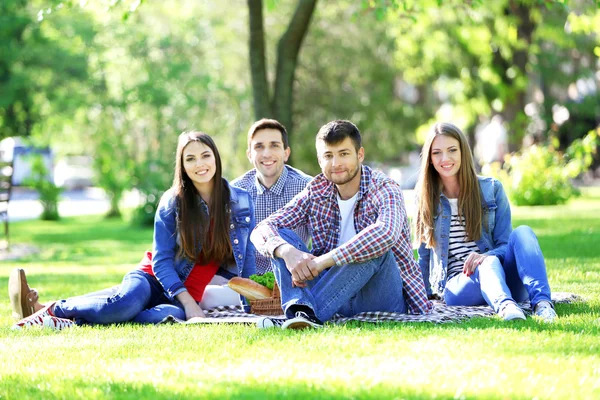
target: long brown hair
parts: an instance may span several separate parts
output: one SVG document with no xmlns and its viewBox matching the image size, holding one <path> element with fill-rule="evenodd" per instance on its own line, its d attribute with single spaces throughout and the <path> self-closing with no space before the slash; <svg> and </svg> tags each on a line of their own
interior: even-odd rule
<svg viewBox="0 0 600 400">
<path fill-rule="evenodd" d="M 230 197 L 229 188 L 226 182 L 222 177 L 222 168 L 220 154 L 212 138 L 205 133 L 196 131 L 182 133 L 179 137 L 176 155 L 175 170 L 172 188 L 174 188 L 178 210 L 178 216 L 177 225 L 181 240 L 178 256 L 198 261 L 197 244 L 202 243 L 203 257 L 205 261 L 223 261 L 231 257 L 232 251 L 228 228 L 229 218 L 229 203 Z M 208 205 L 210 213 L 210 219 L 202 212 L 198 198 L 199 194 L 183 166 L 183 151 L 190 142 L 200 142 L 211 149 L 215 158 L 216 170 L 213 179 L 213 191 Z"/>
<path fill-rule="evenodd" d="M 461 155 L 461 166 L 458 172 L 459 193 L 458 204 L 458 210 L 459 218 L 465 223 L 465 230 L 469 240 L 475 241 L 481 237 L 481 229 L 483 214 L 480 189 L 471 150 L 466 137 L 460 129 L 451 123 L 437 123 L 431 129 L 422 148 L 421 157 L 421 165 L 419 177 L 416 187 L 418 197 L 417 214 L 415 224 L 416 239 L 420 242 L 424 242 L 428 248 L 433 248 L 435 244 L 434 233 L 434 216 L 439 205 L 442 183 L 438 173 L 432 165 L 431 156 L 432 143 L 437 136 L 442 135 L 456 139 L 459 143 Z"/>
</svg>

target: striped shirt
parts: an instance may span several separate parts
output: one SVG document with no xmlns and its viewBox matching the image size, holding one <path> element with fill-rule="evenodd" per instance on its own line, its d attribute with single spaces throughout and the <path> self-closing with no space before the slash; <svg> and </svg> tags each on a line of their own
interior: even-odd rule
<svg viewBox="0 0 600 400">
<path fill-rule="evenodd" d="M 303 190 L 312 177 L 288 165 L 285 165 L 282 173 L 276 183 L 269 188 L 264 187 L 256 175 L 255 168 L 249 171 L 231 182 L 232 185 L 244 189 L 248 191 L 254 203 L 255 219 L 257 224 L 273 213 L 281 208 L 299 193 Z M 272 270 L 271 260 L 257 252 L 256 257 L 256 273 L 261 275 Z M 306 227 L 301 227 L 294 230 L 305 243 L 308 243 L 309 235 L 308 231 Z"/>
<path fill-rule="evenodd" d="M 469 254 L 473 252 L 479 253 L 479 249 L 474 241 L 469 241 L 465 230 L 464 221 L 459 219 L 457 199 L 448 199 L 451 207 L 451 223 L 449 235 L 448 261 L 447 272 L 448 280 L 461 273 L 462 273 L 464 264 Z"/>
<path fill-rule="evenodd" d="M 321 174 L 314 178 L 300 194 L 284 207 L 257 225 L 251 238 L 258 251 L 271 258 L 276 248 L 286 243 L 278 234 L 279 228 L 295 228 L 299 226 L 309 226 L 312 233 L 312 254 L 319 256 L 333 251 L 332 255 L 336 265 L 342 265 L 363 262 L 379 257 L 391 250 L 395 257 L 403 280 L 405 297 L 411 314 L 424 314 L 432 311 L 432 304 L 427 298 L 423 278 L 419 267 L 414 258 L 410 238 L 410 231 L 402 192 L 399 185 L 382 173 L 363 165 L 361 169 L 361 178 L 357 201 L 354 211 L 354 225 L 357 235 L 347 242 L 339 245 L 341 216 L 337 202 L 337 190 L 334 184 L 328 180 Z"/>
</svg>

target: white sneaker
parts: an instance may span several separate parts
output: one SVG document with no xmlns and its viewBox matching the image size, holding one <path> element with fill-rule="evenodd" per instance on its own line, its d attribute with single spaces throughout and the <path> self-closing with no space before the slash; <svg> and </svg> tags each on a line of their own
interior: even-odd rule
<svg viewBox="0 0 600 400">
<path fill-rule="evenodd" d="M 272 328 L 280 328 L 287 320 L 287 318 L 261 317 L 257 322 L 257 327 L 261 329 Z"/>
<path fill-rule="evenodd" d="M 62 330 L 66 328 L 70 328 L 74 326 L 74 321 L 68 319 L 60 318 L 52 316 L 44 316 L 43 319 L 43 324 L 44 328 L 48 328 L 56 330 Z"/>
<path fill-rule="evenodd" d="M 552 305 L 547 301 L 540 301 L 535 307 L 534 311 L 534 315 L 540 318 L 543 322 L 548 323 L 552 323 L 558 317 Z"/>
<path fill-rule="evenodd" d="M 505 321 L 509 321 L 519 319 L 526 320 L 526 316 L 520 307 L 513 301 L 508 301 L 500 311 L 499 314 Z"/>
<path fill-rule="evenodd" d="M 44 307 L 44 308 L 34 313 L 27 317 L 22 319 L 13 326 L 13 329 L 19 329 L 28 327 L 33 326 L 44 326 L 44 317 L 55 317 L 50 310 L 55 303 L 56 302 L 52 302 Z"/>
</svg>

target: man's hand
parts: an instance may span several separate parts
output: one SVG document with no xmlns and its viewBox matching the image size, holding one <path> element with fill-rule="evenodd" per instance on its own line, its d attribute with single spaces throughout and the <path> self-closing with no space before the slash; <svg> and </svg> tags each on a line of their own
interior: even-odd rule
<svg viewBox="0 0 600 400">
<path fill-rule="evenodd" d="M 466 276 L 470 276 L 474 273 L 476 268 L 480 265 L 487 256 L 485 255 L 473 252 L 469 254 L 469 255 L 465 261 L 463 268 L 463 272 Z"/>
<path fill-rule="evenodd" d="M 299 287 L 306 287 L 307 285 L 306 281 L 314 279 L 321 272 L 317 267 L 314 261 L 315 256 L 309 253 L 303 252 L 288 244 L 280 246 L 275 250 L 275 255 L 285 260 L 286 266 L 292 275 L 293 285 Z"/>
</svg>

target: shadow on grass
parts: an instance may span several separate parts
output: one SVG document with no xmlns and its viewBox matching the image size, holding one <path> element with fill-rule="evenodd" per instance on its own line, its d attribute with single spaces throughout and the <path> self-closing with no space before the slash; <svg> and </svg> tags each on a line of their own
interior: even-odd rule
<svg viewBox="0 0 600 400">
<path fill-rule="evenodd" d="M 345 399 L 352 398 L 385 399 L 389 398 L 418 399 L 435 397 L 446 398 L 454 398 L 455 392 L 450 390 L 424 386 L 422 390 L 393 385 L 375 384 L 368 382 L 357 382 L 352 388 L 337 382 L 327 383 L 300 380 L 295 382 L 273 382 L 266 378 L 264 382 L 250 384 L 233 381 L 225 381 L 204 383 L 200 381 L 197 386 L 186 385 L 178 391 L 160 387 L 161 381 L 154 384 L 135 384 L 110 381 L 100 381 L 96 379 L 92 382 L 81 380 L 69 380 L 67 385 L 59 386 L 65 381 L 34 381 L 28 376 L 13 375 L 3 377 L 0 387 L 0 398 L 22 398 L 51 399 L 77 398 L 146 399 L 218 399 L 222 398 L 233 399 L 278 399 L 282 398 L 299 399 Z M 505 395 L 486 392 L 485 399 L 505 399 Z M 462 393 L 461 398 L 475 398 L 480 394 L 474 393 Z M 519 399 L 532 397 L 512 393 L 510 398 Z M 64 375 L 69 376 L 69 372 L 60 374 Z"/>
</svg>

